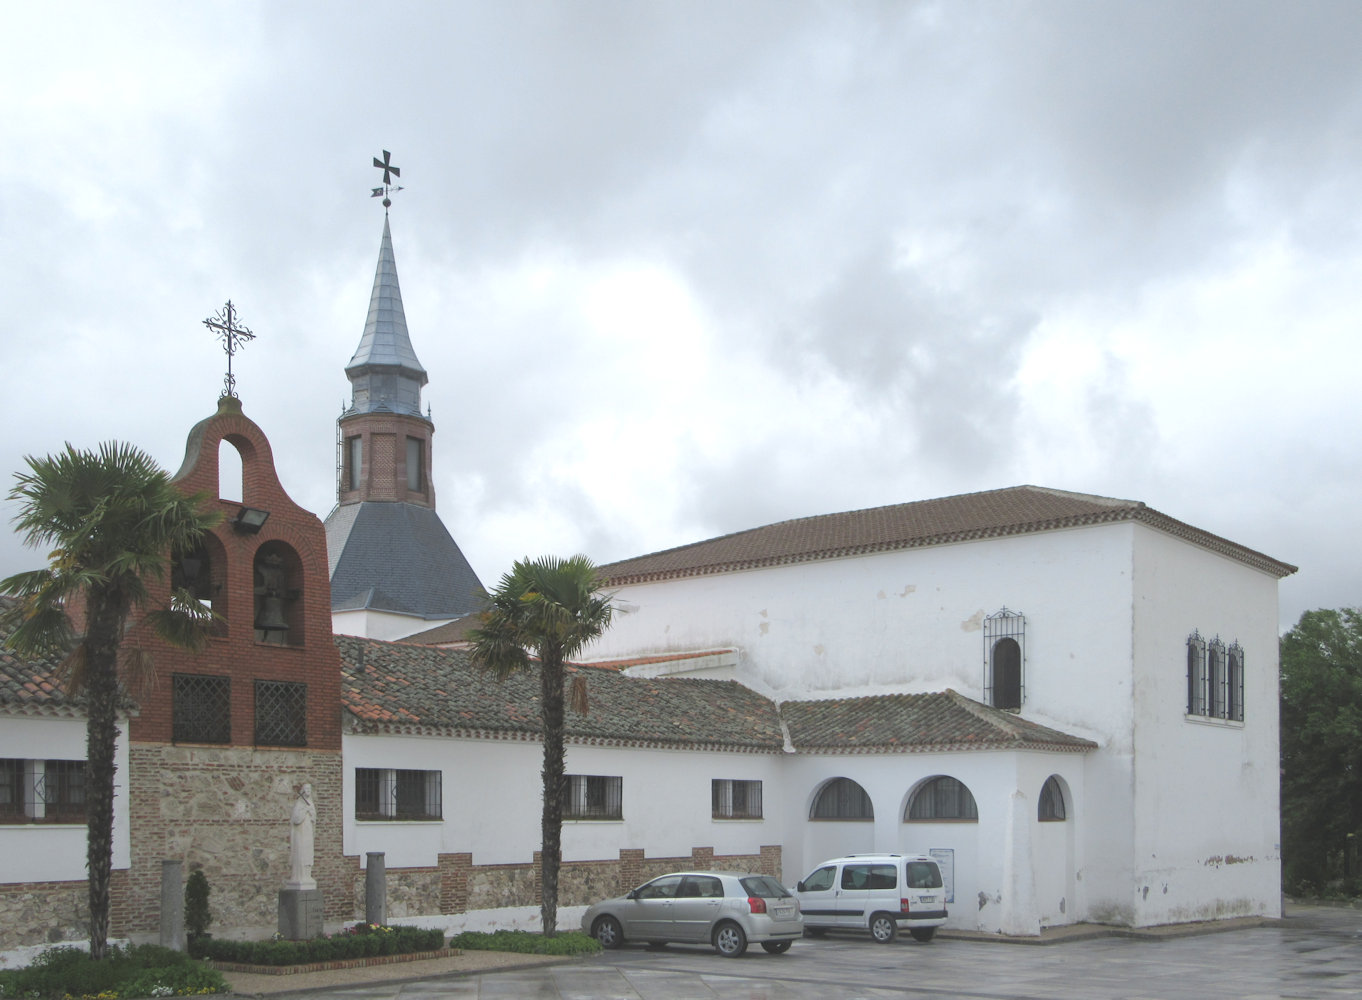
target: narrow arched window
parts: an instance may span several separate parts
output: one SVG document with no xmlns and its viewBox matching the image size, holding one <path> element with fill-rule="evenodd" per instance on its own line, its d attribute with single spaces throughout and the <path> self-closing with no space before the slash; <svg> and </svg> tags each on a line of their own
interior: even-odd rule
<svg viewBox="0 0 1362 1000">
<path fill-rule="evenodd" d="M 1224 718 L 1226 714 L 1226 690 L 1225 647 L 1218 637 L 1208 643 L 1206 660 L 1207 666 L 1206 670 L 1208 699 L 1208 715 L 1215 718 Z"/>
<path fill-rule="evenodd" d="M 1235 642 L 1229 648 L 1227 655 L 1227 683 L 1228 705 L 1227 717 L 1232 720 L 1242 722 L 1244 718 L 1244 653 L 1239 643 Z"/>
<path fill-rule="evenodd" d="M 1067 817 L 1063 793 L 1059 780 L 1056 776 L 1051 775 L 1042 786 L 1038 806 L 1038 820 L 1042 822 L 1064 821 Z"/>
<path fill-rule="evenodd" d="M 813 804 L 810 815 L 810 819 L 873 820 L 874 816 L 870 797 L 860 785 L 851 779 L 840 777 L 831 780 L 823 786 Z"/>
<path fill-rule="evenodd" d="M 949 821 L 978 822 L 977 808 L 973 795 L 965 785 L 953 777 L 943 775 L 932 778 L 920 785 L 911 798 L 905 813 L 905 821 Z"/>
<path fill-rule="evenodd" d="M 1019 711 L 1024 701 L 1025 619 L 1023 614 L 1004 608 L 984 619 L 985 662 L 984 701 L 993 707 Z"/>
<path fill-rule="evenodd" d="M 1206 672 L 1206 643 L 1195 629 L 1187 641 L 1187 706 L 1186 710 L 1188 715 L 1207 715 Z"/>
</svg>

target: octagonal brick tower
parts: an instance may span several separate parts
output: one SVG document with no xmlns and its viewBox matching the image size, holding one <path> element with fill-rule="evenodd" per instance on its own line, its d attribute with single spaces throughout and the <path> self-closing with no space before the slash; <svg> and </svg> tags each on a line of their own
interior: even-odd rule
<svg viewBox="0 0 1362 1000">
<path fill-rule="evenodd" d="M 336 632 L 394 640 L 469 614 L 477 609 L 482 585 L 438 515 L 431 469 L 433 421 L 421 412 L 421 389 L 429 379 L 410 342 L 401 296 L 388 217 L 386 213 L 368 315 L 360 343 L 345 370 L 352 387 L 351 403 L 338 420 L 338 504 L 325 521 L 331 584 L 333 627 Z"/>
</svg>

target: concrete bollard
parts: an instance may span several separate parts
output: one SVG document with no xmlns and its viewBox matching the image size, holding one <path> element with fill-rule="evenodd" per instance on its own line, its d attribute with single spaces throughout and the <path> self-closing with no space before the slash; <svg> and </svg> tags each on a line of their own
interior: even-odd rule
<svg viewBox="0 0 1362 1000">
<path fill-rule="evenodd" d="M 368 924 L 387 925 L 385 852 L 366 852 L 365 904 L 365 919 Z"/>
<path fill-rule="evenodd" d="M 186 947 L 184 916 L 184 895 L 182 861 L 178 860 L 162 860 L 160 912 L 159 945 L 179 951 L 184 951 Z"/>
</svg>

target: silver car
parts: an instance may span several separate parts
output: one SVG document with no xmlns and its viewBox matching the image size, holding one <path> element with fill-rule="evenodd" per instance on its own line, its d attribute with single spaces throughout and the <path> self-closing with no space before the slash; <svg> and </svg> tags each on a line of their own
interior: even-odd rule
<svg viewBox="0 0 1362 1000">
<path fill-rule="evenodd" d="M 617 948 L 628 939 L 658 945 L 669 942 L 711 944 L 721 956 L 736 957 L 744 954 L 749 942 L 759 942 L 765 951 L 779 955 L 789 950 L 793 941 L 803 936 L 803 923 L 798 900 L 777 879 L 760 873 L 688 872 L 664 875 L 635 888 L 625 896 L 601 901 L 589 907 L 582 920 L 582 930 L 596 938 L 605 949 Z"/>
</svg>

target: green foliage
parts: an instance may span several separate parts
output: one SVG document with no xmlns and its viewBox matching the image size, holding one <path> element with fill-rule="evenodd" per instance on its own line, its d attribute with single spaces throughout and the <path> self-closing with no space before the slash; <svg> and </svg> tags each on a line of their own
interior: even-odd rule
<svg viewBox="0 0 1362 1000">
<path fill-rule="evenodd" d="M 446 946 L 442 930 L 403 926 L 377 927 L 359 925 L 340 934 L 303 941 L 234 941 L 203 938 L 190 941 L 190 951 L 193 955 L 225 962 L 270 966 L 298 965 L 390 954 L 406 954 L 440 950 Z M 365 926 L 367 930 L 359 931 L 357 926 Z"/>
<path fill-rule="evenodd" d="M 1282 842 L 1285 883 L 1292 892 L 1355 894 L 1359 884 L 1357 841 L 1362 840 L 1362 611 L 1349 609 L 1307 611 L 1281 641 Z"/>
<path fill-rule="evenodd" d="M 50 949 L 25 969 L 0 971 L 0 996 L 46 999 L 113 997 L 117 999 L 229 993 L 230 989 L 220 973 L 179 952 L 153 945 L 143 945 L 123 949 L 113 946 L 103 960 L 94 960 L 84 950 L 67 947 Z"/>
<path fill-rule="evenodd" d="M 579 931 L 568 932 L 549 936 L 527 931 L 503 930 L 492 932 L 463 932 L 450 940 L 451 948 L 470 951 L 481 950 L 563 956 L 597 953 L 602 947 L 595 938 Z"/>
<path fill-rule="evenodd" d="M 211 922 L 211 915 L 209 907 L 210 886 L 206 876 L 201 869 L 195 869 L 187 879 L 184 894 L 184 915 L 185 927 L 190 935 L 196 937 L 205 934 Z"/>
</svg>

